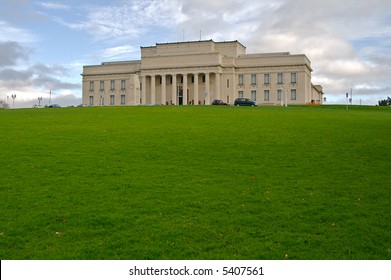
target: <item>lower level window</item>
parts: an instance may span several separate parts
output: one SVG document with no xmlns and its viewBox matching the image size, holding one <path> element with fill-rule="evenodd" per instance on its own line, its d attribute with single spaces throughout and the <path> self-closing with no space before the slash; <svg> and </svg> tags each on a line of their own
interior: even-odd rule
<svg viewBox="0 0 391 280">
<path fill-rule="evenodd" d="M 125 105 L 125 95 L 121 95 L 121 105 Z"/>
<path fill-rule="evenodd" d="M 264 101 L 269 101 L 270 97 L 269 90 L 265 90 L 264 93 Z"/>
<path fill-rule="evenodd" d="M 297 98 L 297 94 L 296 89 L 292 89 L 291 92 L 291 100 L 296 100 Z"/>
<path fill-rule="evenodd" d="M 115 96 L 114 95 L 110 95 L 110 105 L 114 105 L 115 103 Z"/>
<path fill-rule="evenodd" d="M 89 96 L 89 105 L 92 106 L 94 105 L 94 96 Z"/>
<path fill-rule="evenodd" d="M 238 97 L 241 98 L 245 97 L 243 96 L 243 94 L 244 96 L 243 91 L 239 91 L 238 93 Z"/>
<path fill-rule="evenodd" d="M 251 98 L 252 100 L 257 101 L 257 92 L 255 91 L 251 91 Z"/>
</svg>

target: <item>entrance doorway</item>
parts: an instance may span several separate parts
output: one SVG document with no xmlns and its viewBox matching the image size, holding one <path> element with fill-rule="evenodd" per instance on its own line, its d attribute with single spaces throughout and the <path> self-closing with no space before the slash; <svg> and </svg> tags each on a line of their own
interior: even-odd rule
<svg viewBox="0 0 391 280">
<path fill-rule="evenodd" d="M 181 88 L 178 92 L 178 100 L 179 98 L 178 103 L 179 105 L 183 105 L 183 91 Z"/>
</svg>

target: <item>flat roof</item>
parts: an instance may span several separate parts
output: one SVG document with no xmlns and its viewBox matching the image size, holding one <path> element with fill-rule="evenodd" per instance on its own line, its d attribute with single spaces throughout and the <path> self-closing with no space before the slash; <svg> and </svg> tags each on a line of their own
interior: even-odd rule
<svg viewBox="0 0 391 280">
<path fill-rule="evenodd" d="M 245 46 L 238 41 L 237 40 L 231 41 L 226 41 L 216 42 L 212 39 L 210 39 L 208 40 L 188 41 L 174 42 L 158 43 L 157 42 L 155 46 L 149 46 L 145 47 L 141 46 L 141 48 L 153 48 L 160 45 L 171 45 L 184 44 L 201 43 L 213 43 L 217 44 L 232 43 L 236 43 L 240 44 L 243 48 L 247 48 Z"/>
</svg>

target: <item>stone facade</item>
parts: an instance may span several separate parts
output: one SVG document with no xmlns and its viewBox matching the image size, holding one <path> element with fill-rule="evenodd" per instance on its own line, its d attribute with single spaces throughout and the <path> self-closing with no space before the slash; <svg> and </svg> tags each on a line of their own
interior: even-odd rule
<svg viewBox="0 0 391 280">
<path fill-rule="evenodd" d="M 221 42 L 208 41 L 183 42 L 159 44 L 149 47 L 141 47 L 141 60 L 118 62 L 105 62 L 100 65 L 83 67 L 83 103 L 92 106 L 149 105 L 210 105 L 213 99 L 220 99 L 228 103 L 232 104 L 237 97 L 244 97 L 253 99 L 260 105 L 321 104 L 323 99 L 322 87 L 311 85 L 311 63 L 304 54 L 294 55 L 287 53 L 246 54 L 246 47 L 237 41 Z"/>
</svg>

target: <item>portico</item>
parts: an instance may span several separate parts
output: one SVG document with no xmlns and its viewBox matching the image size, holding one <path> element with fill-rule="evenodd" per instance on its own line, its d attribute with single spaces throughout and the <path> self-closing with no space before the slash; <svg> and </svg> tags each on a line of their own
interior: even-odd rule
<svg viewBox="0 0 391 280">
<path fill-rule="evenodd" d="M 211 105 L 211 98 L 216 99 L 220 99 L 220 93 L 221 73 L 212 73 L 188 72 L 182 73 L 174 72 L 176 73 L 158 74 L 141 74 L 141 99 L 140 104 L 145 105 L 153 105 L 157 104 L 164 105 Z"/>
</svg>

